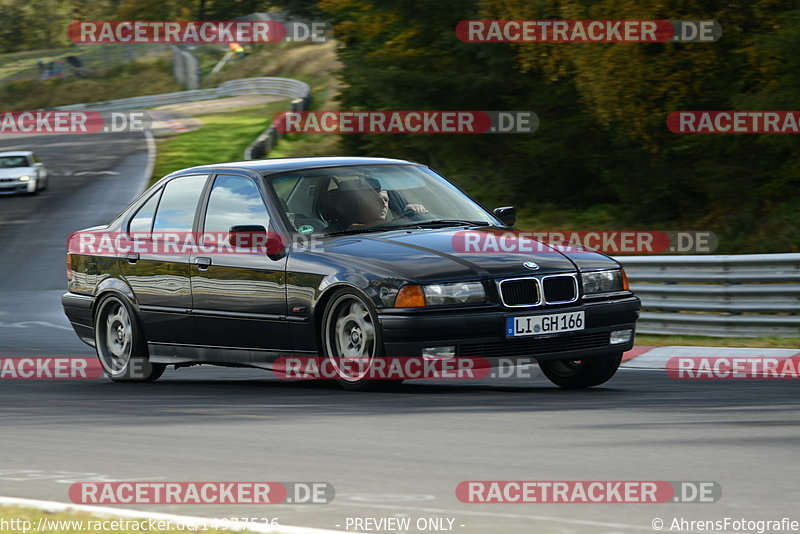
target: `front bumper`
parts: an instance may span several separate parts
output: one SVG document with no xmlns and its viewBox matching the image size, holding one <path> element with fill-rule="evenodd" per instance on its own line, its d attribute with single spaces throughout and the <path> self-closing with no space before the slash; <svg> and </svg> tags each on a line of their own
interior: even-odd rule
<svg viewBox="0 0 800 534">
<path fill-rule="evenodd" d="M 456 346 L 456 357 L 484 358 L 494 365 L 503 359 L 534 359 L 538 361 L 559 360 L 583 360 L 610 355 L 632 349 L 633 335 L 627 343 L 609 344 L 610 332 L 618 330 L 635 330 L 635 323 L 639 315 L 640 301 L 635 295 L 621 299 L 583 303 L 567 306 L 512 311 L 507 309 L 472 311 L 464 310 L 383 310 L 379 312 L 386 355 L 392 357 L 420 357 L 422 348 L 442 346 Z M 515 338 L 505 337 L 505 319 L 509 317 L 544 314 L 575 312 L 585 311 L 585 329 L 577 332 Z"/>
<path fill-rule="evenodd" d="M 34 180 L 26 182 L 21 182 L 15 179 L 12 181 L 4 181 L 0 180 L 0 194 L 11 194 L 32 192 L 36 185 Z"/>
</svg>

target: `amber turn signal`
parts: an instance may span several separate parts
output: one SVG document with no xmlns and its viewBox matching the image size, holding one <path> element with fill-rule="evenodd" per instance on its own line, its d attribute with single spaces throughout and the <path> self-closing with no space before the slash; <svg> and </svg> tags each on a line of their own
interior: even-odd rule
<svg viewBox="0 0 800 534">
<path fill-rule="evenodd" d="M 401 288 L 398 293 L 395 300 L 395 307 L 402 308 L 425 307 L 425 297 L 422 287 L 418 285 L 406 285 Z"/>
<path fill-rule="evenodd" d="M 622 289 L 626 291 L 630 291 L 628 279 L 624 269 L 621 269 Z"/>
</svg>

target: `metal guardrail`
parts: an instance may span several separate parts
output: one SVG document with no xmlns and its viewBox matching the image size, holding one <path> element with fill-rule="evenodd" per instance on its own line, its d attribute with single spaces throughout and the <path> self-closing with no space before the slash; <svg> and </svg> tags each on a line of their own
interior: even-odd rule
<svg viewBox="0 0 800 534">
<path fill-rule="evenodd" d="M 310 100 L 310 87 L 304 82 L 288 78 L 268 77 L 258 77 L 226 81 L 215 88 L 192 90 L 111 100 L 61 106 L 54 109 L 80 111 L 84 110 L 99 111 L 113 111 L 131 109 L 144 109 L 167 105 L 207 100 L 219 98 L 252 94 L 261 94 L 281 96 L 289 98 L 300 98 L 306 101 Z"/>
<path fill-rule="evenodd" d="M 800 254 L 755 254 L 751 255 L 707 256 L 622 256 L 615 258 L 624 265 L 633 290 L 642 300 L 642 311 L 637 330 L 642 333 L 700 335 L 725 337 L 740 336 L 800 336 Z"/>
</svg>

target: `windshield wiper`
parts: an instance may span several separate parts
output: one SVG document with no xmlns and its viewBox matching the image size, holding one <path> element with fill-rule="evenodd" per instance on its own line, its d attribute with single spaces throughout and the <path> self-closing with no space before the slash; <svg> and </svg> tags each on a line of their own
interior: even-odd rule
<svg viewBox="0 0 800 534">
<path fill-rule="evenodd" d="M 361 227 L 350 229 L 341 230 L 332 232 L 329 232 L 323 235 L 330 236 L 334 236 L 352 234 L 356 234 L 374 232 L 380 232 L 389 230 L 391 228 L 375 226 L 370 227 Z"/>
<path fill-rule="evenodd" d="M 349 229 L 326 233 L 325 235 L 330 236 L 365 233 L 373 232 L 390 231 L 399 229 L 416 228 L 422 228 L 431 226 L 436 227 L 461 226 L 489 226 L 490 223 L 483 221 L 472 221 L 453 219 L 443 219 L 439 220 L 423 221 L 398 225 L 381 225 Z"/>
<path fill-rule="evenodd" d="M 422 221 L 390 226 L 383 226 L 383 228 L 388 229 L 415 228 L 420 228 L 433 226 L 434 227 L 463 226 L 489 226 L 490 223 L 483 221 L 473 221 L 454 219 L 442 219 L 438 220 Z"/>
</svg>

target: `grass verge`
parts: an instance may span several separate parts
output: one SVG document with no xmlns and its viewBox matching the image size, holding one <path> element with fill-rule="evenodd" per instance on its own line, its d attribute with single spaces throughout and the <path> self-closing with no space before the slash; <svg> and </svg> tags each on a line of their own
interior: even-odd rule
<svg viewBox="0 0 800 534">
<path fill-rule="evenodd" d="M 696 336 L 641 334 L 637 333 L 635 337 L 635 344 L 649 346 L 692 346 L 725 347 L 768 348 L 787 348 L 800 350 L 800 337 L 718 337 Z"/>
<path fill-rule="evenodd" d="M 245 149 L 251 143 L 268 127 L 276 113 L 286 109 L 286 102 L 277 102 L 264 106 L 240 109 L 228 112 L 202 116 L 203 126 L 196 130 L 157 141 L 157 155 L 151 184 L 171 172 L 184 168 L 199 165 L 241 160 Z"/>
</svg>

